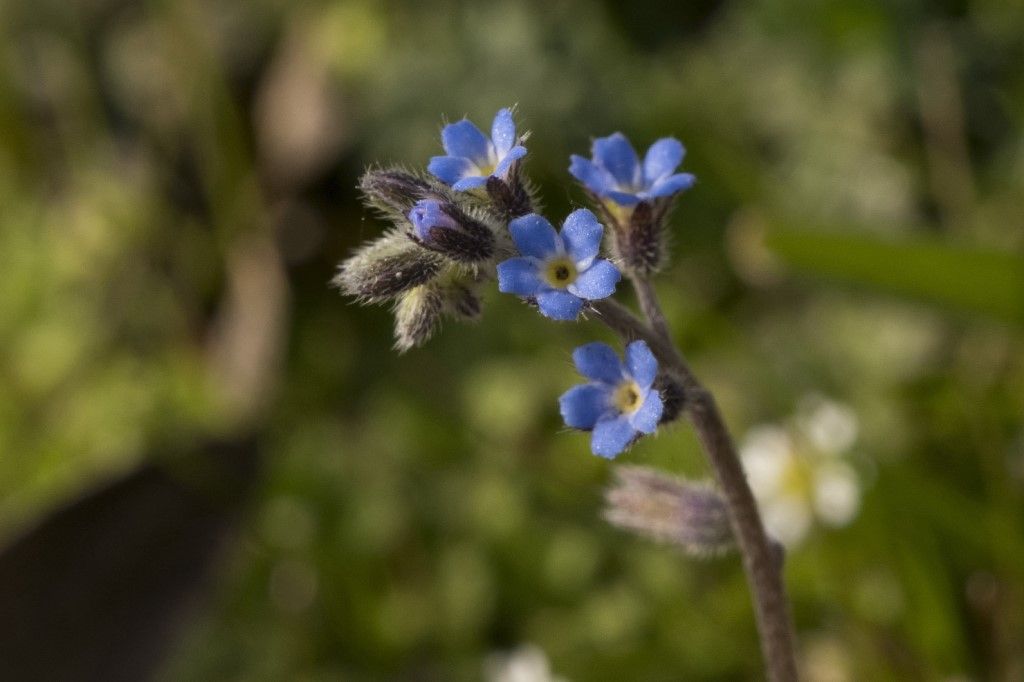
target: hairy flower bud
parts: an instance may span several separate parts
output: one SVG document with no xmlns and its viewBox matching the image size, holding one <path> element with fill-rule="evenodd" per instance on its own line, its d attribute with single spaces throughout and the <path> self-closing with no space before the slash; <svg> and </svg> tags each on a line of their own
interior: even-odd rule
<svg viewBox="0 0 1024 682">
<path fill-rule="evenodd" d="M 690 555 L 702 557 L 723 553 L 735 546 L 729 519 L 727 505 L 721 494 L 709 485 L 690 482 L 646 467 L 634 466 L 620 466 L 615 468 L 616 482 L 605 494 L 606 505 L 604 516 L 613 525 L 659 541 L 679 546 Z"/>
<path fill-rule="evenodd" d="M 468 214 L 453 203 L 440 201 L 436 199 L 425 199 L 417 202 L 409 212 L 408 217 L 414 229 L 410 236 L 418 245 L 446 256 L 454 261 L 471 264 L 481 263 L 491 258 L 494 253 L 494 235 L 488 227 Z"/>
<path fill-rule="evenodd" d="M 637 276 L 648 276 L 657 272 L 665 261 L 664 225 L 670 200 L 658 199 L 639 203 L 629 211 L 613 234 L 613 247 L 619 257 L 625 270 Z"/>
<path fill-rule="evenodd" d="M 372 169 L 366 171 L 360 180 L 360 188 L 363 192 L 368 203 L 386 213 L 396 212 L 403 215 L 419 200 L 428 195 L 433 190 L 430 183 L 410 173 L 396 169 Z"/>
<path fill-rule="evenodd" d="M 654 383 L 654 387 L 661 395 L 664 407 L 659 425 L 663 425 L 674 421 L 680 417 L 685 406 L 686 397 L 684 388 L 677 380 L 667 374 L 662 373 L 658 375 Z"/>
<path fill-rule="evenodd" d="M 442 261 L 436 254 L 420 248 L 400 234 L 391 234 L 367 245 L 350 258 L 342 263 L 332 283 L 345 293 L 368 302 L 378 302 L 389 299 L 433 279 L 441 269 Z"/>
<path fill-rule="evenodd" d="M 507 180 L 492 176 L 488 178 L 485 186 L 487 194 L 491 201 L 495 212 L 506 222 L 510 220 L 533 212 L 533 203 L 529 192 L 520 177 L 519 168 L 520 162 L 516 161 L 512 166 Z"/>
<path fill-rule="evenodd" d="M 445 301 L 448 312 L 457 318 L 465 320 L 474 321 L 480 318 L 482 311 L 482 302 L 478 294 L 469 287 L 458 284 L 452 284 L 445 288 Z"/>
<path fill-rule="evenodd" d="M 439 327 L 444 300 L 441 293 L 436 285 L 429 284 L 416 287 L 405 292 L 399 299 L 395 309 L 395 349 L 401 353 L 426 342 Z"/>
</svg>

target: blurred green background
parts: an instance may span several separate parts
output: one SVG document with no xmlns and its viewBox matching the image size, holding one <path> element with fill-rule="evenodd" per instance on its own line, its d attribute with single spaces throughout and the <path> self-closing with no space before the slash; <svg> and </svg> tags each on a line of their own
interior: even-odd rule
<svg viewBox="0 0 1024 682">
<path fill-rule="evenodd" d="M 420 165 L 439 150 L 440 122 L 468 116 L 484 127 L 498 108 L 518 102 L 520 125 L 533 131 L 526 165 L 555 221 L 584 200 L 566 172 L 569 153 L 587 153 L 591 138 L 621 129 L 641 148 L 669 133 L 684 141 L 698 185 L 683 197 L 671 223 L 674 260 L 658 282 L 677 339 L 749 452 L 766 428 L 789 447 L 782 501 L 768 501 L 792 532 L 786 570 L 808 680 L 1024 679 L 1024 4 L 1008 1 L 634 2 L 193 1 L 5 0 L 0 11 L 0 542 L 9 542 L 67 501 L 201 437 L 256 431 L 264 455 L 261 475 L 205 592 L 171 642 L 160 677 L 167 680 L 470 680 L 483 678 L 494 653 L 538 646 L 557 675 L 570 680 L 752 679 L 762 670 L 748 594 L 736 556 L 699 563 L 609 527 L 599 516 L 611 465 L 589 454 L 585 437 L 562 428 L 555 398 L 578 380 L 568 357 L 578 343 L 610 337 L 595 324 L 555 325 L 495 291 L 478 325 L 450 325 L 425 348 L 394 355 L 387 309 L 357 307 L 327 287 L 337 262 L 384 228 L 358 201 L 356 178 L 372 162 Z M 708 474 L 693 436 L 683 424 L 643 442 L 620 459 L 701 478 Z M 813 474 L 821 461 L 842 463 L 840 514 Z"/>
</svg>

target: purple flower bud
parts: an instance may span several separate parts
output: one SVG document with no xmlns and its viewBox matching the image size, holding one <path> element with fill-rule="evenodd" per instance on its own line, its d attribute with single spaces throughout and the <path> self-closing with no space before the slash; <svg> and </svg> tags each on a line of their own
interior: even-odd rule
<svg viewBox="0 0 1024 682">
<path fill-rule="evenodd" d="M 488 227 L 465 212 L 455 204 L 434 199 L 425 199 L 416 203 L 407 215 L 413 227 L 413 232 L 410 236 L 422 247 L 442 254 L 455 261 L 472 264 L 480 263 L 489 259 L 494 254 L 494 236 Z"/>
<path fill-rule="evenodd" d="M 694 557 L 720 554 L 732 548 L 734 543 L 726 502 L 720 493 L 709 485 L 687 481 L 646 467 L 634 466 L 620 466 L 615 468 L 616 482 L 605 494 L 606 505 L 604 515 L 611 524 L 649 538 L 678 546 Z"/>
<path fill-rule="evenodd" d="M 454 229 L 459 226 L 454 219 L 443 210 L 442 202 L 435 200 L 428 199 L 417 202 L 408 215 L 418 237 L 424 241 L 430 241 L 431 233 L 435 228 Z"/>
</svg>

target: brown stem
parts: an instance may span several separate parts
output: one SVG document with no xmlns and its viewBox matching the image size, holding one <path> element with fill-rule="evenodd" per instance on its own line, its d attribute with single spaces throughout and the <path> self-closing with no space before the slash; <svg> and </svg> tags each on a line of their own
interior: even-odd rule
<svg viewBox="0 0 1024 682">
<path fill-rule="evenodd" d="M 731 522 L 752 592 L 762 649 L 770 680 L 781 682 L 797 679 L 794 651 L 794 637 L 782 573 L 782 549 L 767 537 L 754 499 L 732 441 L 712 395 L 704 388 L 687 394 L 687 414 L 696 431 L 728 503 Z"/>
<path fill-rule="evenodd" d="M 643 338 L 658 358 L 682 383 L 685 393 L 685 408 L 728 503 L 730 519 L 752 594 L 759 633 L 769 679 L 775 682 L 789 682 L 797 679 L 794 651 L 794 635 L 783 581 L 781 548 L 770 540 L 765 532 L 753 495 L 749 487 L 735 447 L 711 393 L 698 381 L 672 340 L 667 323 L 650 281 L 645 278 L 633 278 L 639 303 L 649 322 L 645 324 L 620 304 L 609 300 L 596 302 L 593 307 L 600 320 L 625 339 Z"/>
</svg>

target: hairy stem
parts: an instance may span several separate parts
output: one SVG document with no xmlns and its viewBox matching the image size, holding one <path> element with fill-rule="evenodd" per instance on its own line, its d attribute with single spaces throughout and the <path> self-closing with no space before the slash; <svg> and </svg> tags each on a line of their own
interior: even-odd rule
<svg viewBox="0 0 1024 682">
<path fill-rule="evenodd" d="M 711 393 L 698 381 L 672 340 L 668 325 L 650 280 L 646 278 L 633 278 L 639 304 L 648 322 L 644 323 L 623 306 L 611 300 L 596 302 L 593 309 L 601 321 L 625 339 L 643 338 L 667 369 L 672 372 L 684 388 L 686 413 L 696 432 L 728 504 L 731 523 L 752 594 L 759 633 L 769 679 L 775 682 L 788 682 L 797 679 L 794 651 L 794 635 L 782 575 L 782 551 L 766 534 L 752 493 L 747 482 L 738 454 Z"/>
</svg>

